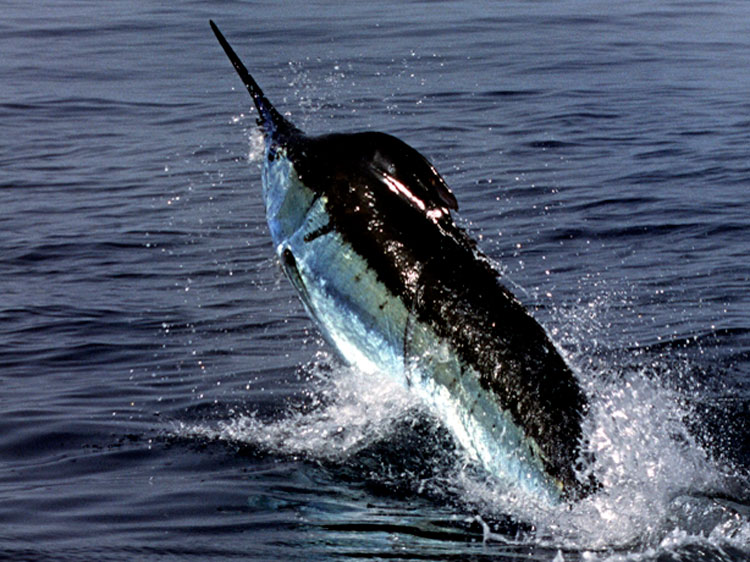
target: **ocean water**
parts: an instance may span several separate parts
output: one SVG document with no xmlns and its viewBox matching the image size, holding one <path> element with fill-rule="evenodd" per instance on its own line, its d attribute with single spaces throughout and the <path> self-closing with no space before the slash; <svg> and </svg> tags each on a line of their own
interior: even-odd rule
<svg viewBox="0 0 750 562">
<path fill-rule="evenodd" d="M 750 558 L 750 97 L 750 6 L 743 2 L 385 2 L 381 3 L 193 1 L 160 6 L 133 2 L 44 2 L 34 7 L 12 0 L 3 3 L 0 43 L 0 558 L 16 560 L 331 559 L 600 561 L 738 561 Z M 586 426 L 603 490 L 575 505 L 549 509 L 527 504 L 468 464 L 440 424 L 400 387 L 344 368 L 316 333 L 274 258 L 260 196 L 260 147 L 249 98 L 207 25 L 214 18 L 273 102 L 307 132 L 381 130 L 397 135 L 431 159 L 459 198 L 459 218 L 566 355 L 593 405 Z"/>
</svg>

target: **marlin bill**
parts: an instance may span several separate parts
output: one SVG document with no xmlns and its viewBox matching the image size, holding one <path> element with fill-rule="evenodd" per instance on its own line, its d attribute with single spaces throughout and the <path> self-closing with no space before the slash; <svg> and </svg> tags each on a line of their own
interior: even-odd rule
<svg viewBox="0 0 750 562">
<path fill-rule="evenodd" d="M 580 477 L 576 467 L 584 461 L 582 426 L 588 402 L 575 377 L 541 327 L 499 279 L 499 275 L 466 232 L 454 223 L 451 213 L 459 208 L 455 197 L 434 166 L 415 149 L 393 136 L 378 132 L 308 136 L 283 117 L 269 101 L 214 23 L 210 25 L 254 101 L 265 143 L 262 177 L 264 203 L 271 236 L 283 269 L 325 338 L 346 362 L 366 373 L 386 373 L 417 395 L 449 429 L 469 456 L 506 485 L 550 503 L 578 499 L 595 487 L 589 478 Z"/>
</svg>

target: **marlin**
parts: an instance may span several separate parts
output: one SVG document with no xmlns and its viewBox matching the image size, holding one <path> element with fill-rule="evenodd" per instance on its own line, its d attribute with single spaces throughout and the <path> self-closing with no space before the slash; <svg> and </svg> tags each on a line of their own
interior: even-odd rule
<svg viewBox="0 0 750 562">
<path fill-rule="evenodd" d="M 269 230 L 282 267 L 320 331 L 346 362 L 365 373 L 387 373 L 417 395 L 449 430 L 470 458 L 511 488 L 553 504 L 579 498 L 592 488 L 575 468 L 584 460 L 582 423 L 588 402 L 574 375 L 540 325 L 501 282 L 499 274 L 466 232 L 455 223 L 450 212 L 459 210 L 457 200 L 435 167 L 413 147 L 383 132 L 335 133 L 309 137 L 292 124 L 272 105 L 212 20 L 211 28 L 254 101 L 265 145 L 262 174 L 263 196 Z"/>
</svg>

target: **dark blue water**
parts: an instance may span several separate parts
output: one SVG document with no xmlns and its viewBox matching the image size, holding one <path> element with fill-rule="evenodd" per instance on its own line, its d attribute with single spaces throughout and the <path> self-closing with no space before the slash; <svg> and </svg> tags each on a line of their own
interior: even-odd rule
<svg viewBox="0 0 750 562">
<path fill-rule="evenodd" d="M 587 560 L 746 560 L 750 555 L 750 129 L 750 6 L 743 2 L 423 2 L 347 5 L 331 2 L 189 2 L 159 7 L 132 2 L 51 2 L 35 7 L 5 1 L 0 29 L 0 397 L 0 558 L 40 560 L 220 559 Z M 308 133 L 380 129 L 398 135 L 430 158 L 456 192 L 461 219 L 569 358 L 593 404 L 586 430 L 595 452 L 603 492 L 568 509 L 544 511 L 524 504 L 466 464 L 441 427 L 401 389 L 342 368 L 315 332 L 274 259 L 260 197 L 258 141 L 249 99 L 209 29 L 208 18 L 215 19 L 273 101 Z"/>
</svg>

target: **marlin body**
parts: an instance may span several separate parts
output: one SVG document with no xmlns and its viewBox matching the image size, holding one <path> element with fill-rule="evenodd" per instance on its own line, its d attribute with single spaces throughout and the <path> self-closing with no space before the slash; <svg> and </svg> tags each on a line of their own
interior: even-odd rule
<svg viewBox="0 0 750 562">
<path fill-rule="evenodd" d="M 387 373 L 417 394 L 450 430 L 469 456 L 505 483 L 552 503 L 581 496 L 587 486 L 576 478 L 575 464 L 581 459 L 582 422 L 588 404 L 572 373 L 538 323 L 499 281 L 499 275 L 465 232 L 454 223 L 450 211 L 458 209 L 456 198 L 433 166 L 416 150 L 393 136 L 376 132 L 306 136 L 273 107 L 213 22 L 211 27 L 254 100 L 264 136 L 263 195 L 270 232 L 284 271 L 298 292 L 310 316 L 344 360 L 366 373 Z"/>
</svg>

